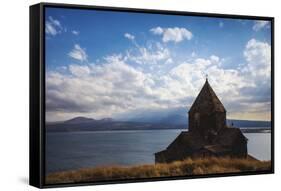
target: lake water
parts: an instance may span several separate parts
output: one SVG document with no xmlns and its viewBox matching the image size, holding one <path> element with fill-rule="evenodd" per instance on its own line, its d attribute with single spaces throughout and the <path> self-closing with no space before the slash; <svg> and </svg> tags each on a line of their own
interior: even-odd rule
<svg viewBox="0 0 281 191">
<path fill-rule="evenodd" d="M 179 135 L 182 130 L 140 130 L 136 131 L 102 131 L 80 132 L 48 133 L 46 135 L 46 173 L 67 170 L 71 170 L 88 167 L 93 167 L 111 165 L 133 165 L 154 163 L 154 153 L 164 149 Z M 260 160 L 271 160 L 271 133 L 246 133 L 244 134 L 248 139 L 248 153 Z"/>
</svg>

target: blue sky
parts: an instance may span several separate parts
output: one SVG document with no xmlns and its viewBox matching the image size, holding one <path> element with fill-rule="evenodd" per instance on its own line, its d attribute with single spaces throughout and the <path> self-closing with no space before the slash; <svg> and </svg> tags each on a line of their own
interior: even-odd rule
<svg viewBox="0 0 281 191">
<path fill-rule="evenodd" d="M 203 84 L 205 73 L 209 75 L 210 83 L 227 107 L 230 117 L 244 119 L 270 119 L 270 58 L 271 40 L 270 23 L 266 21 L 247 20 L 184 16 L 101 11 L 72 9 L 46 8 L 46 33 L 47 103 L 47 119 L 52 120 L 66 119 L 78 115 L 82 115 L 97 118 L 114 116 L 119 113 L 133 112 L 139 110 L 155 108 L 189 107 Z M 253 96 L 253 92 L 258 92 L 257 96 Z M 225 99 L 227 95 L 231 95 L 229 99 Z M 123 101 L 120 97 L 124 97 Z"/>
</svg>

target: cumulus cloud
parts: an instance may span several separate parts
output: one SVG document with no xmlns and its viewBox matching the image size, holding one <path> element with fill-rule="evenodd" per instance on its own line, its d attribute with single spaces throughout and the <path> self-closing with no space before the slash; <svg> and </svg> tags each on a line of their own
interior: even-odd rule
<svg viewBox="0 0 281 191">
<path fill-rule="evenodd" d="M 251 39 L 246 43 L 244 51 L 244 55 L 246 62 L 239 70 L 243 79 L 246 84 L 245 86 L 240 88 L 239 91 L 240 96 L 238 98 L 240 102 L 236 102 L 237 108 L 235 108 L 235 104 L 232 104 L 230 108 L 237 109 L 236 111 L 233 111 L 234 115 L 239 118 L 247 116 L 252 117 L 250 115 L 263 118 L 270 119 L 271 103 L 271 45 L 266 42 L 259 41 L 255 39 Z"/>
<path fill-rule="evenodd" d="M 77 77 L 84 77 L 89 75 L 90 73 L 91 72 L 89 67 L 87 66 L 82 66 L 78 65 L 73 64 L 69 65 L 69 70 L 71 73 L 72 74 Z"/>
<path fill-rule="evenodd" d="M 112 55 L 114 56 L 107 57 L 102 65 L 88 65 L 84 66 L 80 65 L 69 65 L 69 72 L 64 73 L 60 72 L 48 72 L 46 78 L 47 92 L 46 105 L 49 116 L 54 116 L 54 112 L 58 114 L 63 113 L 69 114 L 70 113 L 94 113 L 94 117 L 107 116 L 114 113 L 117 113 L 132 109 L 139 105 L 151 103 L 148 101 L 154 97 L 148 92 L 150 91 L 147 84 L 151 83 L 143 73 L 124 63 L 119 55 Z M 155 103 L 151 101 L 152 106 Z"/>
<path fill-rule="evenodd" d="M 71 32 L 73 33 L 71 34 L 78 35 L 80 34 L 80 32 L 76 30 L 72 30 Z"/>
<path fill-rule="evenodd" d="M 216 64 L 217 60 L 209 58 L 205 59 L 201 58 L 193 60 L 191 63 L 183 63 L 174 67 L 164 75 L 156 75 L 138 70 L 126 63 L 123 55 L 112 55 L 104 58 L 104 63 L 99 65 L 94 64 L 86 65 L 68 65 L 69 72 L 51 72 L 47 74 L 46 82 L 47 86 L 47 94 L 46 105 L 49 116 L 54 116 L 53 112 L 60 114 L 63 112 L 67 117 L 72 111 L 73 114 L 82 113 L 82 115 L 90 113 L 97 117 L 103 117 L 133 110 L 142 109 L 178 107 L 184 107 L 191 104 L 189 101 L 195 97 L 204 82 L 204 78 L 202 72 L 206 70 L 213 76 L 225 77 L 225 83 L 230 82 L 227 80 L 236 78 L 237 73 L 230 71 L 225 72 Z M 219 87 L 224 86 L 220 83 L 216 84 L 214 80 L 215 87 Z M 222 89 L 219 93 L 226 91 Z M 240 83 L 236 79 L 235 83 Z"/>
<path fill-rule="evenodd" d="M 135 36 L 131 34 L 127 33 L 126 34 L 125 32 L 124 37 L 130 40 L 134 40 L 135 38 Z"/>
<path fill-rule="evenodd" d="M 57 20 L 50 16 L 50 18 L 49 16 L 47 21 L 46 19 L 45 28 L 45 32 L 47 35 L 56 36 L 56 35 L 61 33 L 63 30 L 63 28 L 59 20 Z"/>
<path fill-rule="evenodd" d="M 244 55 L 247 62 L 248 63 L 245 69 L 253 75 L 264 79 L 268 79 L 270 78 L 271 64 L 271 45 L 265 42 L 262 42 L 255 39 L 252 39 L 247 42 L 244 52 Z"/>
<path fill-rule="evenodd" d="M 265 21 L 259 20 L 260 21 L 255 21 L 253 26 L 253 30 L 256 31 L 258 31 L 264 28 L 265 28 L 269 27 L 269 23 L 270 25 L 269 21 Z"/>
<path fill-rule="evenodd" d="M 177 79 L 173 81 L 178 83 L 177 87 L 183 87 L 182 96 L 188 92 L 193 92 L 193 96 L 198 93 L 204 82 L 204 78 L 205 74 L 208 74 L 208 78 L 214 88 L 219 95 L 223 95 L 230 94 L 234 97 L 239 95 L 238 89 L 245 86 L 242 76 L 240 76 L 238 70 L 228 69 L 223 69 L 221 66 L 219 57 L 213 55 L 208 58 L 197 58 L 189 62 L 185 62 L 172 69 L 170 73 L 172 79 Z"/>
<path fill-rule="evenodd" d="M 217 56 L 213 55 L 208 58 L 196 58 L 188 62 L 182 63 L 170 71 L 171 78 L 169 81 L 169 87 L 177 89 L 177 94 L 183 96 L 188 94 L 195 97 L 202 86 L 204 74 L 208 74 L 208 78 L 212 86 L 227 109 L 228 113 L 228 117 L 242 119 L 255 119 L 259 118 L 264 119 L 270 119 L 271 102 L 270 65 L 271 65 L 270 52 L 271 47 L 268 43 L 259 41 L 251 38 L 247 43 L 244 50 L 245 63 L 242 67 L 234 69 L 227 69 L 223 68 L 222 59 Z"/>
<path fill-rule="evenodd" d="M 175 28 L 165 28 L 158 27 L 150 29 L 151 32 L 156 35 L 160 35 L 162 36 L 162 40 L 163 42 L 167 42 L 171 41 L 176 43 L 180 42 L 184 40 L 191 40 L 193 36 L 192 32 L 185 28 L 173 27 Z"/>
<path fill-rule="evenodd" d="M 87 61 L 87 58 L 88 56 L 85 50 L 86 49 L 81 48 L 79 44 L 75 44 L 73 49 L 68 53 L 68 57 L 69 56 L 72 58 L 81 62 Z"/>
<path fill-rule="evenodd" d="M 160 27 L 155 27 L 157 28 L 153 28 L 149 30 L 154 34 L 158 35 L 162 35 L 164 33 L 164 29 Z"/>
<path fill-rule="evenodd" d="M 220 63 L 220 58 L 219 57 L 215 55 L 211 55 L 210 58 L 214 63 Z"/>
<path fill-rule="evenodd" d="M 173 61 L 170 54 L 170 50 L 166 47 L 159 43 L 152 43 L 148 45 L 150 46 L 141 46 L 137 45 L 135 49 L 131 49 L 130 51 L 127 51 L 125 59 L 131 62 L 142 65 L 155 65 L 159 64 L 159 65 L 172 63 Z"/>
<path fill-rule="evenodd" d="M 144 49 L 136 54 L 130 53 L 130 55 L 114 54 L 103 58 L 101 62 L 92 64 L 72 64 L 67 66 L 67 71 L 48 71 L 46 77 L 46 98 L 47 120 L 61 120 L 80 115 L 98 118 L 112 116 L 116 114 L 138 110 L 181 107 L 189 107 L 204 83 L 205 79 L 204 74 L 208 74 L 209 81 L 219 97 L 227 108 L 228 116 L 234 118 L 261 117 L 267 115 L 270 111 L 270 46 L 268 43 L 259 41 L 255 39 L 251 39 L 246 43 L 244 51 L 245 63 L 238 68 L 234 69 L 227 69 L 223 68 L 223 59 L 216 55 L 212 55 L 208 57 L 194 57 L 182 62 L 178 62 L 172 56 L 169 49 L 160 44 L 146 47 L 138 47 Z M 136 65 L 147 66 L 142 64 L 152 60 L 156 60 L 154 66 L 158 66 L 166 62 L 172 62 L 171 67 L 160 75 L 156 72 L 146 71 L 141 68 L 136 67 Z"/>
</svg>

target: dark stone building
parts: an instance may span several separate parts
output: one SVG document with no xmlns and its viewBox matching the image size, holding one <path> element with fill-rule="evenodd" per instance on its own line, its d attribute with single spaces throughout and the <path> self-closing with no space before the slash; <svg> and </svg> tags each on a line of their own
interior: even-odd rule
<svg viewBox="0 0 281 191">
<path fill-rule="evenodd" d="M 247 138 L 242 133 L 240 129 L 232 127 L 228 127 L 226 124 L 226 110 L 206 79 L 206 81 L 204 85 L 189 111 L 189 131 L 183 131 L 165 150 L 155 153 L 155 163 L 165 163 L 188 158 L 205 157 L 213 156 L 217 157 L 226 156 L 240 158 L 248 157 L 247 150 Z"/>
</svg>

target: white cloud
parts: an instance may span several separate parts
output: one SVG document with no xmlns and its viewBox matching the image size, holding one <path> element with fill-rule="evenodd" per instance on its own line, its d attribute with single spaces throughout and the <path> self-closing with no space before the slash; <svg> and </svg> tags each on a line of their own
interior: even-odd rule
<svg viewBox="0 0 281 191">
<path fill-rule="evenodd" d="M 69 70 L 71 73 L 72 74 L 78 77 L 84 77 L 89 75 L 90 73 L 90 68 L 88 66 L 84 66 L 72 64 L 73 65 L 69 65 Z"/>
<path fill-rule="evenodd" d="M 247 42 L 244 52 L 244 55 L 247 62 L 247 66 L 243 69 L 251 73 L 251 75 L 256 76 L 261 78 L 259 79 L 266 79 L 270 78 L 271 66 L 271 47 L 268 43 L 259 41 L 255 39 L 252 39 Z"/>
<path fill-rule="evenodd" d="M 244 86 L 243 80 L 238 71 L 230 69 L 224 69 L 220 67 L 220 58 L 214 55 L 209 58 L 197 58 L 189 62 L 185 62 L 172 69 L 170 72 L 170 74 L 173 78 L 178 80 L 178 83 L 183 84 L 182 87 L 185 87 L 184 94 L 187 92 L 193 92 L 195 96 L 197 94 L 205 80 L 205 74 L 208 74 L 208 78 L 212 85 L 216 90 L 219 95 L 222 95 L 230 93 L 233 95 L 238 95 L 237 89 Z"/>
<path fill-rule="evenodd" d="M 86 52 L 83 48 L 81 48 L 79 44 L 75 44 L 74 47 L 68 54 L 71 58 L 78 60 L 82 62 L 87 61 L 87 58 L 88 56 Z"/>
<path fill-rule="evenodd" d="M 165 62 L 165 64 L 172 64 L 174 62 L 172 58 L 168 58 Z"/>
<path fill-rule="evenodd" d="M 239 88 L 239 101 L 231 105 L 231 109 L 236 110 L 231 113 L 235 117 L 243 118 L 243 116 L 253 117 L 270 120 L 271 102 L 271 45 L 266 42 L 259 41 L 255 39 L 250 39 L 247 43 L 243 52 L 245 57 L 246 63 L 239 68 L 240 75 L 243 77 L 243 82 L 246 83 L 246 86 Z"/>
<path fill-rule="evenodd" d="M 162 35 L 162 40 L 163 42 L 167 42 L 171 41 L 176 43 L 180 42 L 184 40 L 191 40 L 193 36 L 193 35 L 188 29 L 184 28 L 180 28 L 176 27 L 172 28 L 165 28 L 158 27 L 150 29 L 151 32 L 156 35 Z"/>
<path fill-rule="evenodd" d="M 126 57 L 127 60 L 142 65 L 153 65 L 166 63 L 168 64 L 172 62 L 172 60 L 169 49 L 163 46 L 162 44 L 158 43 L 151 43 L 148 47 L 138 46 L 133 50 L 127 52 Z"/>
<path fill-rule="evenodd" d="M 59 72 L 52 72 L 47 74 L 47 106 L 49 121 L 51 116 L 55 117 L 54 112 L 61 117 L 65 114 L 65 118 L 69 117 L 69 113 L 73 112 L 73 115 L 86 113 L 90 113 L 95 117 L 104 117 L 132 110 L 147 108 L 164 108 L 184 106 L 191 104 L 187 99 L 196 96 L 204 82 L 204 77 L 203 72 L 207 70 L 210 75 L 210 79 L 214 79 L 220 77 L 225 79 L 224 83 L 214 83 L 216 88 L 228 87 L 228 83 L 233 79 L 237 78 L 237 73 L 230 71 L 223 71 L 211 58 L 207 59 L 199 58 L 194 60 L 190 63 L 183 63 L 174 67 L 164 75 L 157 75 L 140 71 L 127 64 L 122 55 L 112 55 L 104 58 L 104 64 L 95 65 L 68 65 L 69 73 Z M 223 93 L 228 90 L 223 89 L 218 93 Z M 235 83 L 240 83 L 236 79 Z"/>
<path fill-rule="evenodd" d="M 49 16 L 47 21 L 46 19 L 45 29 L 45 33 L 48 35 L 56 36 L 56 35 L 61 33 L 63 30 L 63 28 L 59 20 L 53 19 L 54 18 L 50 16 L 50 18 Z"/>
<path fill-rule="evenodd" d="M 219 57 L 215 55 L 211 55 L 210 57 L 211 61 L 216 62 L 214 63 L 219 63 L 220 59 Z"/>
<path fill-rule="evenodd" d="M 243 118 L 268 115 L 270 111 L 270 47 L 269 43 L 258 41 L 252 38 L 245 46 L 244 54 L 245 58 L 245 64 L 235 69 L 227 69 L 223 68 L 223 59 L 218 56 L 214 55 L 205 58 L 196 56 L 182 62 L 177 62 L 176 58 L 171 56 L 169 49 L 159 44 L 146 47 L 139 47 L 138 53 L 125 54 L 125 56 L 118 54 L 107 56 L 97 64 L 72 64 L 67 67 L 67 71 L 51 71 L 47 73 L 46 78 L 47 91 L 46 92 L 47 120 L 61 120 L 80 115 L 97 118 L 113 116 L 120 113 L 134 111 L 140 109 L 144 109 L 182 107 L 190 106 L 204 83 L 205 79 L 205 74 L 208 74 L 209 81 L 219 97 L 226 107 L 229 117 L 236 117 Z M 165 62 L 173 63 L 169 69 L 160 75 L 157 72 Z M 154 70 L 147 72 L 141 67 L 139 68 L 135 65 L 147 67 L 143 63 L 150 63 L 156 62 L 148 66 L 153 66 Z"/>
<path fill-rule="evenodd" d="M 258 31 L 264 28 L 269 27 L 269 21 L 265 21 L 259 20 L 260 21 L 255 21 L 253 26 L 253 30 L 256 31 Z"/>
<path fill-rule="evenodd" d="M 134 40 L 135 38 L 135 36 L 131 34 L 127 33 L 126 34 L 125 32 L 124 37 L 130 40 Z"/>
<path fill-rule="evenodd" d="M 73 115 L 89 113 L 94 114 L 95 117 L 106 116 L 114 113 L 118 113 L 127 110 L 132 109 L 146 103 L 153 105 L 153 101 L 149 101 L 150 98 L 145 99 L 145 95 L 149 97 L 149 89 L 146 84 L 151 83 L 143 73 L 126 64 L 119 55 L 115 55 L 105 58 L 103 65 L 95 65 L 95 64 L 86 66 L 78 65 L 70 65 L 69 68 L 70 73 L 48 72 L 46 78 L 47 92 L 46 106 L 47 104 L 47 116 L 47 120 L 51 120 L 59 116 L 64 119 L 70 116 L 71 112 Z"/>
<path fill-rule="evenodd" d="M 158 27 L 150 29 L 150 30 L 153 34 L 160 35 L 164 33 L 164 29 L 158 26 Z"/>
<path fill-rule="evenodd" d="M 71 34 L 78 35 L 80 34 L 80 32 L 76 30 L 72 30 L 71 32 L 73 33 Z"/>
<path fill-rule="evenodd" d="M 46 34 L 49 34 L 55 36 L 57 33 L 56 29 L 48 22 L 46 22 L 46 24 L 45 28 Z"/>
<path fill-rule="evenodd" d="M 49 19 L 54 26 L 61 27 L 61 24 L 58 20 L 54 19 L 50 16 Z"/>
</svg>

